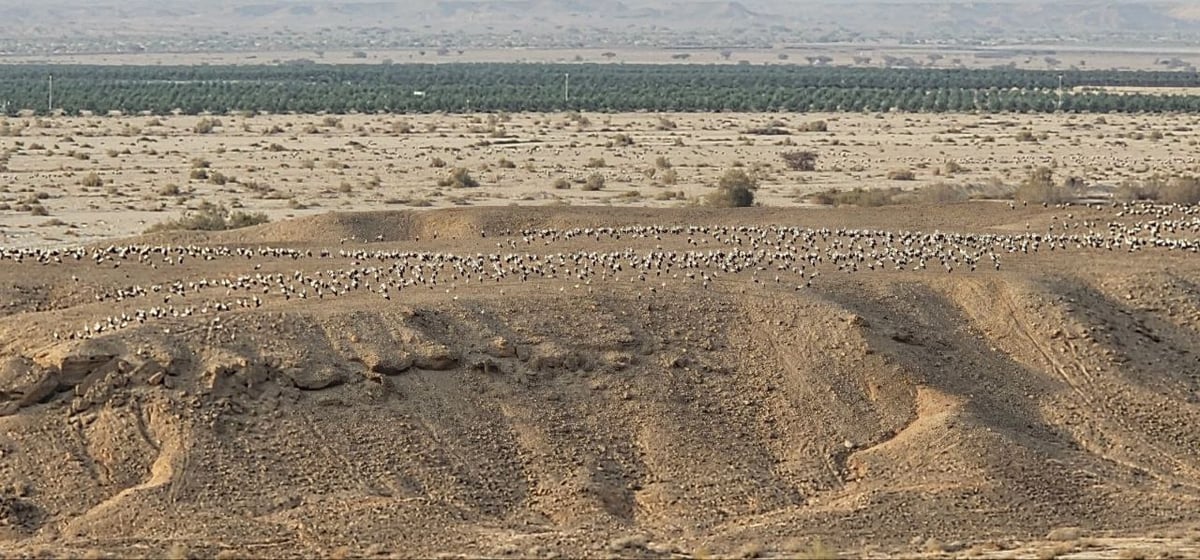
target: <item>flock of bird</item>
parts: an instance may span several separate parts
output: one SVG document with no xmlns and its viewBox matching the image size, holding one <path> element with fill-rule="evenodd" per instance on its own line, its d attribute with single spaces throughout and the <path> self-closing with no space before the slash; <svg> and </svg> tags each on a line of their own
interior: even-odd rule
<svg viewBox="0 0 1200 560">
<path fill-rule="evenodd" d="M 810 288 L 823 271 L 828 274 L 880 271 L 954 271 L 1000 270 L 1005 256 L 1068 250 L 1137 251 L 1151 248 L 1172 251 L 1200 252 L 1200 220 L 1196 207 L 1133 204 L 1117 207 L 1112 221 L 1077 220 L 1071 208 L 1052 218 L 1046 232 L 994 233 L 929 232 L 764 226 L 636 226 L 480 232 L 497 250 L 465 254 L 369 248 L 305 249 L 270 247 L 113 245 L 105 247 L 49 249 L 0 249 L 0 260 L 44 267 L 89 263 L 104 268 L 135 267 L 163 268 L 202 263 L 191 272 L 198 277 L 206 270 L 238 270 L 223 260 L 247 264 L 240 273 L 144 285 L 94 287 L 72 275 L 78 294 L 91 289 L 95 302 L 117 302 L 132 309 L 54 335 L 56 339 L 87 339 L 157 320 L 207 315 L 211 328 L 222 329 L 221 314 L 238 309 L 256 309 L 272 302 L 317 301 L 359 294 L 389 301 L 417 289 L 453 294 L 472 285 L 496 286 L 501 295 L 506 284 L 559 280 L 559 290 L 592 290 L 600 283 L 626 282 L 652 294 L 676 283 L 690 283 L 705 289 L 730 279 L 800 290 Z M 617 245 L 620 250 L 593 250 Z"/>
</svg>

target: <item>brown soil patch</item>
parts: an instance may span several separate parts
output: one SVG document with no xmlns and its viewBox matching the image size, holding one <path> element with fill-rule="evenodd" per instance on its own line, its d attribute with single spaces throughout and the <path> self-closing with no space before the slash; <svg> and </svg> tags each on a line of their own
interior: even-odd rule
<svg viewBox="0 0 1200 560">
<path fill-rule="evenodd" d="M 926 270 L 829 262 L 833 252 L 867 254 L 869 239 L 837 228 L 1009 235 L 1012 224 L 1109 235 L 1102 223 L 1137 221 L 1108 209 L 1017 208 L 977 204 L 852 210 L 755 209 L 740 211 L 574 208 L 468 209 L 331 215 L 211 235 L 160 236 L 139 242 L 191 244 L 190 256 L 99 248 L 57 261 L 1 260 L 0 393 L 0 555 L 397 556 L 785 556 L 839 552 L 855 556 L 1196 554 L 1200 504 L 1200 375 L 1200 267 L 1193 253 L 1148 246 L 1137 252 L 1068 246 L 1000 254 L 1001 268 L 931 261 Z M 823 260 L 799 276 L 777 255 L 762 269 L 725 270 L 761 251 L 787 253 L 771 226 L 811 229 Z M 739 251 L 735 260 L 691 268 L 643 268 L 635 263 L 649 255 Z M 469 265 L 414 269 L 452 254 L 510 271 L 500 280 Z M 658 230 L 549 235 L 549 229 L 662 225 Z M 424 278 L 401 289 L 394 279 Z"/>
</svg>

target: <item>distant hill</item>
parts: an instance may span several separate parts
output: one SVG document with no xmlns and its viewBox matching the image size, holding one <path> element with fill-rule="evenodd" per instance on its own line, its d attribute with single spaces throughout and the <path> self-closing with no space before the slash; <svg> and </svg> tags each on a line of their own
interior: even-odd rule
<svg viewBox="0 0 1200 560">
<path fill-rule="evenodd" d="M 577 37 L 579 42 L 596 46 L 655 38 L 647 30 L 688 33 L 695 37 L 742 36 L 769 43 L 773 41 L 968 40 L 1028 40 L 1102 43 L 1113 38 L 1186 41 L 1200 38 L 1200 7 L 1183 1 L 1165 2 L 1030 1 L 953 2 L 889 0 L 854 0 L 838 2 L 763 0 L 384 0 L 343 2 L 331 0 L 227 0 L 198 3 L 180 1 L 51 0 L 44 2 L 0 5 L 0 41 L 55 39 L 66 43 L 96 37 L 140 39 L 216 36 L 297 36 L 319 32 L 352 37 L 354 28 L 428 36 L 505 34 L 516 44 L 528 39 L 521 35 L 574 29 L 599 30 L 617 38 Z M 363 47 L 378 44 L 364 38 Z"/>
</svg>

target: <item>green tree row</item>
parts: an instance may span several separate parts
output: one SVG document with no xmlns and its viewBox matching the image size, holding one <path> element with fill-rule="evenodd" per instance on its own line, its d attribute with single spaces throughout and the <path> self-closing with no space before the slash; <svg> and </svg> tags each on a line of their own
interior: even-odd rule
<svg viewBox="0 0 1200 560">
<path fill-rule="evenodd" d="M 1097 71 L 1061 73 L 1004 69 L 983 70 L 820 68 L 789 66 L 691 65 L 422 64 L 418 65 L 340 65 L 290 64 L 264 66 L 0 66 L 0 111 L 11 115 L 27 109 L 43 114 L 50 106 L 50 78 L 53 74 L 53 107 L 66 112 L 187 113 L 243 111 L 281 112 L 396 112 L 529 111 L 884 111 L 939 112 L 943 111 L 1040 112 L 1200 112 L 1200 96 L 1106 93 L 1089 89 L 1107 86 L 1200 86 L 1196 73 Z M 1058 89 L 1060 74 L 1065 88 Z"/>
</svg>

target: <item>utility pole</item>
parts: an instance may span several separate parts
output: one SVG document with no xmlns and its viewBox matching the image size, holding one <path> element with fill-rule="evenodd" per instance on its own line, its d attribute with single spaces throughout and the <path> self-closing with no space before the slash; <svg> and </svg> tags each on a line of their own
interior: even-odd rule
<svg viewBox="0 0 1200 560">
<path fill-rule="evenodd" d="M 1059 87 L 1058 111 L 1061 112 L 1062 108 L 1064 91 L 1063 90 L 1063 74 L 1058 74 Z"/>
<path fill-rule="evenodd" d="M 48 98 L 48 114 L 52 116 L 53 114 L 53 78 L 52 73 L 49 77 Z"/>
<path fill-rule="evenodd" d="M 564 101 L 569 103 L 569 73 L 564 73 Z"/>
</svg>

